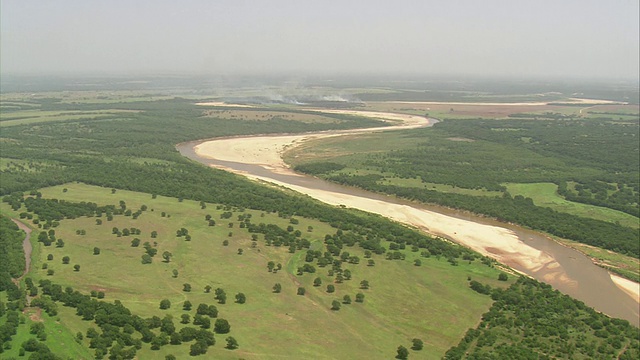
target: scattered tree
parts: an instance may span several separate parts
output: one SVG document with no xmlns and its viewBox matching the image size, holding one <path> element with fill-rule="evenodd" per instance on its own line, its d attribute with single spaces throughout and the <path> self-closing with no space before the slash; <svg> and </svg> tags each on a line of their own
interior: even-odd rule
<svg viewBox="0 0 640 360">
<path fill-rule="evenodd" d="M 317 287 L 320 286 L 321 286 L 322 282 L 321 278 L 318 277 L 314 279 L 313 286 Z"/>
<path fill-rule="evenodd" d="M 411 349 L 414 350 L 418 351 L 423 349 L 423 342 L 421 339 L 415 338 L 412 341 L 412 345 Z"/>
<path fill-rule="evenodd" d="M 69 256 L 64 256 L 62 259 L 62 263 L 65 264 L 69 264 L 70 258 Z"/>
<path fill-rule="evenodd" d="M 360 283 L 360 288 L 363 289 L 369 289 L 369 285 L 370 287 L 368 280 L 362 280 Z"/>
<path fill-rule="evenodd" d="M 297 291 L 297 295 L 301 295 L 304 296 L 306 292 L 306 289 L 303 287 L 298 287 Z"/>
<path fill-rule="evenodd" d="M 355 301 L 359 303 L 363 303 L 365 296 L 363 293 L 359 293 L 355 295 L 357 296 L 356 297 Z"/>
<path fill-rule="evenodd" d="M 191 285 L 188 283 L 184 283 L 183 286 L 183 291 L 186 292 L 190 292 L 191 290 Z"/>
<path fill-rule="evenodd" d="M 160 303 L 160 309 L 163 310 L 169 309 L 171 305 L 171 302 L 167 299 L 162 299 Z"/>
<path fill-rule="evenodd" d="M 188 300 L 185 300 L 183 304 L 183 310 L 188 311 L 190 311 L 192 307 L 192 303 Z"/>
<path fill-rule="evenodd" d="M 398 347 L 397 352 L 396 359 L 405 360 L 408 358 L 409 353 L 407 349 L 403 346 L 402 345 Z"/>
<path fill-rule="evenodd" d="M 273 287 L 273 292 L 276 293 L 280 293 L 282 288 L 281 289 L 281 285 L 280 283 L 276 283 Z"/>
<path fill-rule="evenodd" d="M 152 258 L 149 254 L 145 254 L 143 255 L 142 256 L 142 264 L 148 264 L 152 263 Z"/>
<path fill-rule="evenodd" d="M 236 339 L 232 337 L 227 337 L 226 339 L 227 343 L 226 348 L 232 350 L 237 349 L 239 345 Z"/>
<path fill-rule="evenodd" d="M 94 247 L 93 250 L 93 254 L 95 255 L 99 255 L 101 251 L 102 250 L 98 247 Z"/>
<path fill-rule="evenodd" d="M 179 274 L 177 269 L 173 269 L 172 272 L 174 278 L 177 278 L 178 277 L 178 273 Z"/>
<path fill-rule="evenodd" d="M 246 302 L 246 297 L 244 293 L 239 293 L 235 295 L 236 303 L 243 304 Z"/>
<path fill-rule="evenodd" d="M 335 292 L 335 286 L 331 284 L 330 284 L 328 285 L 327 286 L 327 293 L 331 293 Z"/>
<path fill-rule="evenodd" d="M 339 301 L 337 300 L 333 300 L 331 310 L 338 311 L 336 310 L 340 310 L 341 305 Z"/>
<path fill-rule="evenodd" d="M 343 304 L 351 304 L 351 299 L 349 295 L 344 295 L 343 298 Z"/>
<path fill-rule="evenodd" d="M 172 255 L 172 253 L 168 251 L 164 251 L 162 255 L 164 262 L 169 263 L 171 259 Z"/>
<path fill-rule="evenodd" d="M 508 276 L 504 273 L 500 273 L 498 277 L 498 280 L 501 281 L 506 281 L 508 280 Z"/>
<path fill-rule="evenodd" d="M 74 271 L 79 272 L 80 270 L 80 266 L 79 264 L 75 264 L 74 267 Z"/>
<path fill-rule="evenodd" d="M 228 321 L 226 319 L 218 318 L 215 323 L 214 327 L 214 331 L 219 334 L 222 334 L 229 333 L 230 329 L 230 325 Z"/>
</svg>

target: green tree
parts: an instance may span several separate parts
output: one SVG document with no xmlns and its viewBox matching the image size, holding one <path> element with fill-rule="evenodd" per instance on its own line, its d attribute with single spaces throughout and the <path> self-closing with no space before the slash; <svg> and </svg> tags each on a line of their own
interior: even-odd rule
<svg viewBox="0 0 640 360">
<path fill-rule="evenodd" d="M 423 349 L 423 342 L 421 339 L 415 338 L 412 341 L 412 345 L 411 349 L 414 350 L 418 351 Z"/>
<path fill-rule="evenodd" d="M 65 244 L 63 240 L 61 239 L 57 239 L 56 243 L 56 247 L 60 248 L 64 247 Z"/>
<path fill-rule="evenodd" d="M 163 310 L 169 309 L 171 306 L 171 302 L 167 299 L 162 299 L 160 303 L 160 309 Z"/>
<path fill-rule="evenodd" d="M 275 262 L 271 261 L 269 261 L 267 265 L 269 273 L 270 272 L 272 272 L 275 267 Z"/>
<path fill-rule="evenodd" d="M 307 290 L 303 287 L 298 287 L 297 291 L 297 295 L 305 295 L 306 291 Z"/>
<path fill-rule="evenodd" d="M 64 256 L 62 259 L 62 263 L 65 264 L 69 264 L 70 258 L 69 256 Z"/>
<path fill-rule="evenodd" d="M 331 284 L 330 284 L 328 285 L 327 286 L 327 293 L 331 293 L 335 292 L 335 286 Z"/>
<path fill-rule="evenodd" d="M 229 333 L 230 329 L 230 325 L 228 321 L 227 320 L 222 318 L 218 318 L 215 323 L 214 328 L 215 333 L 222 334 Z"/>
<path fill-rule="evenodd" d="M 181 317 L 181 323 L 184 324 L 189 324 L 191 320 L 190 319 L 190 315 L 188 314 L 182 314 Z"/>
<path fill-rule="evenodd" d="M 101 251 L 102 250 L 98 247 L 94 247 L 93 250 L 93 255 L 99 255 Z"/>
<path fill-rule="evenodd" d="M 349 295 L 344 295 L 343 298 L 343 304 L 351 304 L 351 299 Z"/>
<path fill-rule="evenodd" d="M 508 280 L 508 276 L 504 273 L 500 273 L 498 276 L 498 280 L 501 281 L 506 281 Z"/>
<path fill-rule="evenodd" d="M 48 254 L 47 256 L 47 260 L 50 261 L 52 261 L 54 258 L 53 254 Z"/>
<path fill-rule="evenodd" d="M 320 286 L 321 286 L 322 282 L 321 278 L 318 277 L 314 279 L 313 286 L 317 287 Z"/>
<path fill-rule="evenodd" d="M 151 238 L 157 238 L 158 232 L 157 234 L 157 230 L 156 232 L 155 230 L 151 232 Z"/>
<path fill-rule="evenodd" d="M 405 360 L 408 358 L 409 353 L 407 349 L 403 346 L 402 345 L 397 348 L 397 352 L 396 359 Z"/>
<path fill-rule="evenodd" d="M 419 259 L 415 259 L 414 261 L 414 265 L 417 266 L 421 266 L 422 264 L 421 260 Z"/>
<path fill-rule="evenodd" d="M 142 258 L 142 264 L 148 264 L 152 263 L 152 257 L 148 254 L 143 254 L 141 258 Z"/>
<path fill-rule="evenodd" d="M 232 350 L 237 349 L 239 345 L 236 339 L 232 337 L 227 337 L 226 340 L 227 343 L 226 348 Z"/>
<path fill-rule="evenodd" d="M 183 291 L 186 292 L 190 292 L 191 290 L 191 285 L 188 283 L 184 283 L 183 286 Z"/>
<path fill-rule="evenodd" d="M 246 302 L 246 297 L 244 293 L 239 293 L 235 295 L 236 303 L 243 304 Z"/>
<path fill-rule="evenodd" d="M 172 272 L 174 278 L 177 278 L 178 277 L 178 273 L 179 274 L 177 269 L 173 269 Z"/>
<path fill-rule="evenodd" d="M 360 288 L 363 289 L 369 289 L 369 285 L 370 287 L 368 280 L 362 280 L 360 283 Z"/>
<path fill-rule="evenodd" d="M 172 253 L 168 251 L 164 251 L 162 255 L 164 262 L 169 263 L 171 259 L 172 255 Z"/>
<path fill-rule="evenodd" d="M 80 266 L 81 265 L 77 264 L 75 265 L 74 266 L 74 271 L 79 272 L 80 270 Z"/>
<path fill-rule="evenodd" d="M 273 287 L 273 292 L 276 293 L 280 293 L 282 288 L 280 283 L 276 283 Z"/>
<path fill-rule="evenodd" d="M 359 303 L 363 303 L 365 296 L 363 293 L 357 293 L 356 295 L 356 299 L 355 301 Z"/>
<path fill-rule="evenodd" d="M 346 280 L 350 280 L 351 278 L 351 274 L 350 270 L 346 269 L 343 272 L 344 279 Z"/>
<path fill-rule="evenodd" d="M 183 304 L 183 310 L 188 311 L 190 311 L 192 308 L 192 304 L 189 300 L 185 300 Z"/>
<path fill-rule="evenodd" d="M 138 238 L 134 238 L 131 242 L 131 246 L 134 247 L 138 247 L 140 244 L 141 240 Z"/>
<path fill-rule="evenodd" d="M 341 305 L 339 301 L 337 300 L 333 300 L 331 310 L 337 311 L 340 310 Z"/>
</svg>

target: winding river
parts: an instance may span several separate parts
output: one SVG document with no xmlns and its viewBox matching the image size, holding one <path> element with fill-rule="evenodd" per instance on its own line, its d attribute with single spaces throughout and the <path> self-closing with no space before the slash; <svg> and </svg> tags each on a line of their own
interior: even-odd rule
<svg viewBox="0 0 640 360">
<path fill-rule="evenodd" d="M 312 177 L 295 173 L 281 160 L 284 150 L 308 140 L 373 132 L 429 126 L 434 123 L 422 117 L 403 114 L 379 113 L 362 111 L 318 110 L 325 112 L 341 112 L 391 121 L 397 124 L 383 128 L 331 131 L 293 135 L 259 136 L 240 137 L 197 141 L 179 144 L 177 148 L 182 155 L 206 165 L 240 174 L 252 179 L 280 185 L 310 196 L 326 203 L 354 208 L 378 214 L 465 245 L 514 269 L 546 283 L 610 316 L 626 319 L 636 326 L 640 325 L 639 303 L 637 296 L 624 291 L 613 282 L 610 273 L 595 265 L 588 257 L 577 251 L 566 247 L 536 232 L 482 217 L 441 207 L 414 203 L 393 197 L 335 184 Z"/>
</svg>

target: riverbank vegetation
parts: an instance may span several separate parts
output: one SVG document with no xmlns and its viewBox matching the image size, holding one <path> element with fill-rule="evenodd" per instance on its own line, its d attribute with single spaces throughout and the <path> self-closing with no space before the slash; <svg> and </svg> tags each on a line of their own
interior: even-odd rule
<svg viewBox="0 0 640 360">
<path fill-rule="evenodd" d="M 638 222 L 638 120 L 619 120 L 603 119 L 555 121 L 466 119 L 442 121 L 432 128 L 388 134 L 376 134 L 312 143 L 293 151 L 286 157 L 297 169 L 332 181 L 429 203 L 467 210 L 523 225 L 561 237 L 608 249 L 637 258 L 640 254 L 638 226 L 632 226 Z M 550 206 L 530 197 L 523 187 L 552 182 L 558 187 L 558 196 L 564 196 L 565 203 L 582 203 L 574 207 Z M 438 191 L 426 183 L 441 184 L 469 190 L 465 192 Z M 499 192 L 498 196 L 487 196 L 481 192 Z M 586 211 L 596 207 L 604 208 L 608 211 Z M 331 167 L 321 165 L 328 162 Z"/>
</svg>

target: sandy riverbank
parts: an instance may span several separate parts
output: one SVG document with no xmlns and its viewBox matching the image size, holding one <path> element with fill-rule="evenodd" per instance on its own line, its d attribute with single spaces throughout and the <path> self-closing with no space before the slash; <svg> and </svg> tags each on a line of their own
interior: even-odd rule
<svg viewBox="0 0 640 360">
<path fill-rule="evenodd" d="M 612 281 L 621 289 L 626 293 L 632 297 L 636 302 L 640 303 L 640 284 L 625 278 L 612 274 L 610 274 Z"/>
</svg>

